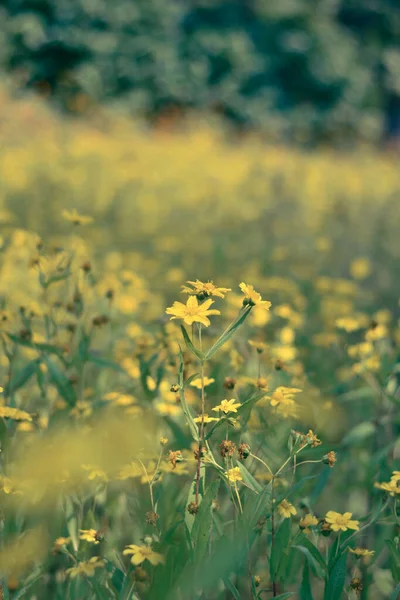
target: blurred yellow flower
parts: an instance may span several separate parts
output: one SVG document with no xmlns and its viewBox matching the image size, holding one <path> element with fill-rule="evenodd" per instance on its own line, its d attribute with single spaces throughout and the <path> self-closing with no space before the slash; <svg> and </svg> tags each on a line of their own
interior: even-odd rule
<svg viewBox="0 0 400 600">
<path fill-rule="evenodd" d="M 22 410 L 15 408 L 4 406 L 0 406 L 0 418 L 6 418 L 18 421 L 27 421 L 32 422 L 32 416 L 28 413 Z"/>
<path fill-rule="evenodd" d="M 350 265 L 350 272 L 353 277 L 358 280 L 362 280 L 367 278 L 371 274 L 372 268 L 370 261 L 366 258 L 361 257 L 354 260 Z"/>
<path fill-rule="evenodd" d="M 182 292 L 199 296 L 203 299 L 213 296 L 224 298 L 226 293 L 230 292 L 232 290 L 229 288 L 219 288 L 211 281 L 204 283 L 197 279 L 196 281 L 186 281 L 193 287 L 182 286 Z"/>
<path fill-rule="evenodd" d="M 228 470 L 225 474 L 229 481 L 233 483 L 237 482 L 238 481 L 242 481 L 243 479 L 241 472 L 239 467 L 235 467 L 233 468 Z"/>
<path fill-rule="evenodd" d="M 84 575 L 88 577 L 93 577 L 95 573 L 95 569 L 103 567 L 105 565 L 104 561 L 99 558 L 100 557 L 95 556 L 84 562 L 80 562 L 74 567 L 67 569 L 66 572 L 72 579 L 80 575 Z"/>
<path fill-rule="evenodd" d="M 301 520 L 300 518 L 299 527 L 305 532 L 303 533 L 309 534 L 311 531 L 310 527 L 314 527 L 319 524 L 318 523 L 318 519 L 314 516 L 310 514 L 306 514 Z"/>
<path fill-rule="evenodd" d="M 92 223 L 93 222 L 93 218 L 89 216 L 81 215 L 80 215 L 76 209 L 72 209 L 74 210 L 63 210 L 62 212 L 62 216 L 65 220 L 70 222 L 74 224 L 75 225 L 87 225 Z"/>
<path fill-rule="evenodd" d="M 98 533 L 95 529 L 91 529 L 87 530 L 80 530 L 80 539 L 87 542 L 95 544 L 99 544 Z"/>
<path fill-rule="evenodd" d="M 214 418 L 209 416 L 208 414 L 204 414 L 204 423 L 206 424 L 211 422 L 215 422 L 219 420 L 218 418 Z M 200 414 L 198 417 L 194 418 L 194 422 L 199 423 L 203 422 L 202 421 L 202 417 Z"/>
<path fill-rule="evenodd" d="M 190 385 L 198 389 L 202 389 L 202 382 L 201 377 L 197 377 L 190 382 Z M 215 378 L 209 378 L 205 376 L 203 380 L 204 387 L 208 386 L 215 382 Z"/>
<path fill-rule="evenodd" d="M 123 551 L 123 555 L 132 555 L 131 560 L 132 565 L 139 565 L 145 561 L 148 560 L 151 564 L 155 566 L 161 563 L 164 563 L 164 557 L 160 554 L 152 550 L 151 547 L 143 545 L 140 546 L 131 544 L 127 546 L 125 550 Z"/>
<path fill-rule="evenodd" d="M 297 515 L 297 511 L 295 508 L 288 500 L 285 499 L 281 501 L 281 502 L 278 506 L 278 510 L 281 516 L 285 518 L 289 518 L 293 515 Z"/>
</svg>

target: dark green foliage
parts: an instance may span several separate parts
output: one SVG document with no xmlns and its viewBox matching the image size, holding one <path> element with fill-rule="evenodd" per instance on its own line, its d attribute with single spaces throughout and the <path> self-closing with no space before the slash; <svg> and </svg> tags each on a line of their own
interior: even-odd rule
<svg viewBox="0 0 400 600">
<path fill-rule="evenodd" d="M 158 114 L 176 115 L 187 109 L 205 109 L 217 112 L 240 126 L 260 126 L 271 136 L 301 141 L 343 139 L 355 135 L 364 139 L 375 139 L 384 132 L 398 136 L 400 129 L 400 81 L 398 39 L 400 32 L 400 9 L 396 0 L 379 0 L 367 3 L 357 0 L 320 1 L 316 0 L 212 0 L 112 0 L 0 0 L 1 62 L 4 68 L 15 74 L 23 85 L 34 88 L 65 108 L 78 111 L 94 102 L 105 101 L 121 104 L 132 114 L 153 117 Z"/>
</svg>

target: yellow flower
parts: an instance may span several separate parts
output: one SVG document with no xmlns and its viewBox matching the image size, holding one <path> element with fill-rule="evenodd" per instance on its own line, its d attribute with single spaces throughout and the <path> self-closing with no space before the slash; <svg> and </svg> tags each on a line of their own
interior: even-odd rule
<svg viewBox="0 0 400 600">
<path fill-rule="evenodd" d="M 261 341 L 253 340 L 249 340 L 248 342 L 252 347 L 256 349 L 256 351 L 260 354 L 262 354 L 264 350 L 266 350 L 268 347 L 269 346 L 265 343 Z"/>
<path fill-rule="evenodd" d="M 153 551 L 149 546 L 144 546 L 130 545 L 123 551 L 123 555 L 132 555 L 131 562 L 134 565 L 139 565 L 147 560 L 153 565 L 157 565 L 164 562 L 164 557 L 160 554 Z"/>
<path fill-rule="evenodd" d="M 294 400 L 295 394 L 302 392 L 302 390 L 298 388 L 292 388 L 283 386 L 279 386 L 273 393 L 271 399 L 270 397 L 270 402 L 271 406 L 276 406 L 280 404 L 285 404 L 290 401 Z"/>
<path fill-rule="evenodd" d="M 362 328 L 364 326 L 363 325 L 358 318 L 354 317 L 344 317 L 336 319 L 335 324 L 337 328 L 344 329 L 347 333 L 353 332 Z"/>
<path fill-rule="evenodd" d="M 281 516 L 285 518 L 290 518 L 292 514 L 293 515 L 297 514 L 297 510 L 295 508 L 290 502 L 285 499 L 278 505 L 278 510 Z"/>
<path fill-rule="evenodd" d="M 93 222 L 93 218 L 89 216 L 81 215 L 80 215 L 76 209 L 72 209 L 74 210 L 65 210 L 62 212 L 62 216 L 65 220 L 70 222 L 74 224 L 75 225 L 87 225 L 92 223 Z"/>
<path fill-rule="evenodd" d="M 81 467 L 85 470 L 90 471 L 88 478 L 89 480 L 100 479 L 106 482 L 110 481 L 105 471 L 99 468 L 98 466 L 94 465 L 87 464 L 85 465 L 81 465 Z"/>
<path fill-rule="evenodd" d="M 379 483 L 377 481 L 374 485 L 375 488 L 380 489 L 387 492 L 392 496 L 399 495 L 400 493 L 400 485 L 398 485 L 398 480 L 392 477 L 390 481 L 391 482 L 387 482 Z"/>
<path fill-rule="evenodd" d="M 220 288 L 214 285 L 215 284 L 211 281 L 204 283 L 197 279 L 196 281 L 186 281 L 193 287 L 182 286 L 182 292 L 185 293 L 199 295 L 204 299 L 208 297 L 213 296 L 224 298 L 227 292 L 232 290 L 228 288 Z"/>
<path fill-rule="evenodd" d="M 79 562 L 75 567 L 70 568 L 66 570 L 66 573 L 70 575 L 71 578 L 75 578 L 79 575 L 85 575 L 88 577 L 93 577 L 96 568 L 103 567 L 105 563 L 98 556 L 90 558 L 88 561 L 83 562 Z"/>
<path fill-rule="evenodd" d="M 300 520 L 299 524 L 300 528 L 305 532 L 303 533 L 309 534 L 311 531 L 310 527 L 314 527 L 314 526 L 318 525 L 318 519 L 314 516 L 308 513 L 305 517 Z"/>
<path fill-rule="evenodd" d="M 142 476 L 143 472 L 143 469 L 137 464 L 132 462 L 131 464 L 126 465 L 123 467 L 121 469 L 118 476 L 118 479 L 125 480 L 129 478 L 137 477 Z"/>
<path fill-rule="evenodd" d="M 330 525 L 331 530 L 336 531 L 347 531 L 348 529 L 357 530 L 359 529 L 359 521 L 355 520 L 351 520 L 352 513 L 348 512 L 342 514 L 332 511 L 328 511 L 325 517 L 325 521 Z"/>
<path fill-rule="evenodd" d="M 112 402 L 116 406 L 124 407 L 129 406 L 135 403 L 136 399 L 132 395 L 116 392 L 109 392 L 104 396 L 104 400 Z"/>
<path fill-rule="evenodd" d="M 24 411 L 15 408 L 4 406 L 0 406 L 0 418 L 9 418 L 18 421 L 32 421 L 32 418 L 30 414 Z"/>
<path fill-rule="evenodd" d="M 349 551 L 357 556 L 357 558 L 364 557 L 368 559 L 372 557 L 375 553 L 375 551 L 371 551 L 365 548 L 357 547 L 353 549 L 349 547 Z"/>
<path fill-rule="evenodd" d="M 253 286 L 242 282 L 239 286 L 245 297 L 246 304 L 253 306 L 262 306 L 265 310 L 269 310 L 271 306 L 271 302 L 262 299 L 261 294 L 255 291 Z"/>
<path fill-rule="evenodd" d="M 71 541 L 71 537 L 59 537 L 54 541 L 53 550 L 53 552 L 57 552 L 58 551 L 64 546 L 68 545 Z"/>
<path fill-rule="evenodd" d="M 198 389 L 202 389 L 202 386 L 201 377 L 197 377 L 191 381 L 190 385 Z M 211 378 L 209 378 L 205 376 L 203 380 L 204 387 L 208 386 L 215 382 L 215 379 Z"/>
<path fill-rule="evenodd" d="M 189 296 L 186 305 L 177 301 L 174 302 L 173 306 L 166 309 L 166 314 L 173 315 L 170 320 L 178 318 L 183 319 L 185 324 L 191 325 L 195 322 L 199 322 L 207 327 L 210 325 L 209 315 L 219 315 L 221 311 L 214 309 L 208 310 L 212 303 L 213 305 L 213 300 L 209 299 L 203 302 L 200 306 L 196 297 L 197 296 Z"/>
<path fill-rule="evenodd" d="M 204 424 L 216 421 L 220 420 L 217 418 L 209 417 L 209 415 L 208 414 L 204 414 Z M 199 423 L 203 422 L 202 421 L 202 417 L 200 414 L 198 417 L 194 418 L 194 422 Z"/>
<path fill-rule="evenodd" d="M 367 258 L 361 257 L 356 259 L 351 263 L 350 268 L 350 272 L 352 276 L 356 279 L 361 280 L 366 278 L 371 274 L 372 268 L 370 261 Z"/>
<path fill-rule="evenodd" d="M 231 399 L 229 400 L 225 399 L 221 401 L 220 405 L 216 406 L 211 410 L 216 411 L 221 411 L 225 413 L 226 414 L 230 412 L 238 413 L 237 408 L 241 406 L 241 404 L 237 403 L 235 399 Z"/>
<path fill-rule="evenodd" d="M 86 541 L 90 543 L 97 544 L 99 543 L 98 534 L 98 532 L 94 529 L 90 529 L 88 530 L 80 530 L 80 539 L 84 541 Z"/>
<path fill-rule="evenodd" d="M 226 472 L 225 474 L 229 481 L 233 483 L 243 480 L 241 472 L 239 467 L 234 467 Z"/>
<path fill-rule="evenodd" d="M 314 448 L 322 444 L 321 440 L 314 433 L 311 429 L 310 429 L 307 434 L 303 435 L 302 437 L 302 441 L 304 444 L 308 444 L 313 448 Z"/>
<path fill-rule="evenodd" d="M 277 413 L 285 418 L 292 417 L 297 417 L 298 412 L 298 408 L 295 402 L 295 394 L 302 392 L 302 390 L 298 388 L 292 388 L 284 386 L 279 386 L 273 393 L 271 397 L 267 397 L 270 401 L 271 406 L 275 408 Z"/>
</svg>

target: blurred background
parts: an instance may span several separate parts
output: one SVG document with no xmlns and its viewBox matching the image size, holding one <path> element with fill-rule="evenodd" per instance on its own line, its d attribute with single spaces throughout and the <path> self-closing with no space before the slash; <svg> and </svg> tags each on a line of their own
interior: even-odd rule
<svg viewBox="0 0 400 600">
<path fill-rule="evenodd" d="M 0 68 L 13 79 L 14 93 L 32 90 L 61 111 L 83 116 L 103 105 L 113 106 L 128 115 L 143 118 L 158 126 L 168 126 L 193 113 L 217 115 L 238 132 L 258 131 L 269 140 L 310 144 L 397 143 L 400 133 L 400 6 L 396 0 L 202 0 L 0 0 Z"/>
</svg>

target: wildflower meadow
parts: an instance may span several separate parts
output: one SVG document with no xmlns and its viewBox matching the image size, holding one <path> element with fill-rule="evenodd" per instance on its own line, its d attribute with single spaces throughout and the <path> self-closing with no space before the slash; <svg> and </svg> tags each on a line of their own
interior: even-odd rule
<svg viewBox="0 0 400 600">
<path fill-rule="evenodd" d="M 187 121 L 178 131 L 152 130 L 102 110 L 89 119 L 72 121 L 45 108 L 33 99 L 11 101 L 2 90 L 0 100 L 3 119 L 0 131 L 0 447 L 0 598 L 8 600 L 289 600 L 395 600 L 400 598 L 400 312 L 400 174 L 397 157 L 363 148 L 340 153 L 325 149 L 309 151 L 269 145 L 253 136 L 234 137 L 215 124 Z"/>
</svg>

